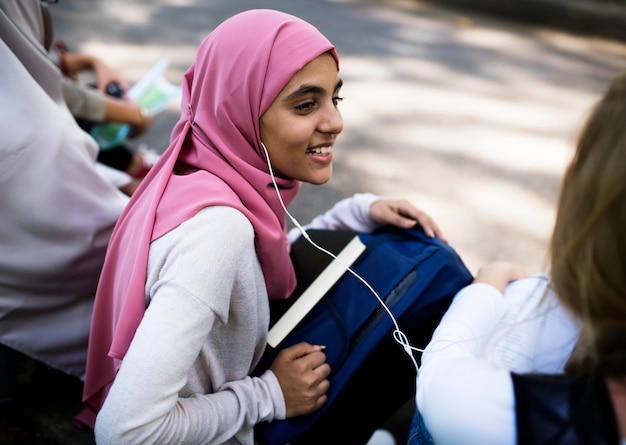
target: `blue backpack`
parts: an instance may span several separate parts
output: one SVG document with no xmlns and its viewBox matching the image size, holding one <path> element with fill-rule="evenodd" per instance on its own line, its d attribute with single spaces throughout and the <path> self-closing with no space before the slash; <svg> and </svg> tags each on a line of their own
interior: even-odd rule
<svg viewBox="0 0 626 445">
<path fill-rule="evenodd" d="M 368 282 L 392 313 L 402 331 L 405 326 L 414 326 L 438 313 L 443 313 L 457 292 L 472 281 L 473 277 L 453 248 L 439 239 L 426 236 L 421 228 L 407 230 L 389 226 L 372 233 L 361 233 L 326 230 L 311 230 L 307 232 L 315 243 L 336 254 L 356 234 L 367 248 L 350 268 Z M 260 363 L 253 374 L 257 375 L 267 369 L 281 349 L 303 341 L 326 346 L 324 351 L 331 369 L 328 400 L 322 408 L 312 414 L 257 424 L 254 437 L 260 445 L 283 445 L 307 431 L 334 402 L 344 387 L 368 356 L 387 336 L 391 336 L 396 327 L 387 312 L 367 286 L 347 271 L 311 311 L 301 321 L 277 347 L 268 346 Z M 301 236 L 293 245 L 291 254 L 298 280 L 298 287 L 294 293 L 298 295 L 333 258 L 317 249 Z M 275 305 L 272 309 L 272 324 L 288 308 Z M 405 383 L 412 392 L 415 381 L 409 381 Z M 277 304 L 290 305 L 296 297 Z M 422 348 L 426 345 L 414 345 Z"/>
</svg>

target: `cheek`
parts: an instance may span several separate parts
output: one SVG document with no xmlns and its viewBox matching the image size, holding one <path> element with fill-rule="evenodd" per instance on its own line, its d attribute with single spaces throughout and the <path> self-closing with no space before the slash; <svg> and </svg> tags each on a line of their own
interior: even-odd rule
<svg viewBox="0 0 626 445">
<path fill-rule="evenodd" d="M 289 133 L 285 122 L 272 115 L 261 119 L 260 128 L 260 135 L 261 139 L 268 147 L 271 145 L 282 145 Z"/>
<path fill-rule="evenodd" d="M 296 148 L 304 146 L 307 146 L 310 139 L 310 133 L 306 129 L 301 126 L 295 125 L 293 123 L 290 125 L 285 125 L 281 131 L 277 133 L 277 135 L 282 144 L 286 147 Z"/>
<path fill-rule="evenodd" d="M 276 150 L 287 150 L 290 148 L 306 147 L 310 141 L 312 132 L 309 127 L 296 120 L 292 120 L 284 119 L 280 124 L 274 125 L 270 123 L 261 124 L 260 132 L 262 140 L 269 147 L 270 143 Z"/>
</svg>

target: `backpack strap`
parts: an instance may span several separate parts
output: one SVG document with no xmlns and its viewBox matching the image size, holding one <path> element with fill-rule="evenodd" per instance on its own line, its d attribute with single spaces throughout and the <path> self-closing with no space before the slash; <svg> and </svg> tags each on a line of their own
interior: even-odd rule
<svg viewBox="0 0 626 445">
<path fill-rule="evenodd" d="M 610 397 L 603 381 L 586 376 L 576 377 L 565 375 L 512 374 L 516 408 L 517 436 L 519 444 L 538 445 L 578 445 L 597 444 L 616 445 L 620 444 L 616 420 Z"/>
</svg>

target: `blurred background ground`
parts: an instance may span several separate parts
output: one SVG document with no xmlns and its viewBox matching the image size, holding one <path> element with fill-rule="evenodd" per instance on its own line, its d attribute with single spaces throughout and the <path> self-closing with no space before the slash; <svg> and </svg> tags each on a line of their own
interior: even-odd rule
<svg viewBox="0 0 626 445">
<path fill-rule="evenodd" d="M 624 0 L 377 0 L 106 0 L 62 0 L 51 7 L 57 37 L 74 49 L 94 54 L 125 75 L 132 84 L 163 56 L 171 61 L 165 77 L 177 84 L 194 57 L 198 44 L 220 21 L 244 9 L 268 7 L 293 13 L 315 24 L 337 46 L 342 62 L 344 132 L 335 148 L 334 177 L 322 187 L 305 186 L 290 210 L 303 224 L 341 198 L 363 191 L 408 199 L 433 216 L 473 273 L 484 263 L 504 258 L 523 264 L 531 274 L 543 270 L 545 253 L 554 219 L 554 208 L 564 167 L 570 158 L 581 123 L 610 80 L 626 66 L 626 24 Z M 80 407 L 80 383 L 20 357 L 16 358 L 21 380 L 14 388 L 14 399 L 4 404 L 0 421 L 0 444 L 93 444 L 91 433 L 76 429 L 71 420 Z M 159 115 L 152 130 L 137 142 L 163 151 L 180 110 L 178 102 Z M 412 406 L 408 405 L 388 425 L 402 445 Z"/>
<path fill-rule="evenodd" d="M 532 25 L 548 26 L 571 32 L 578 35 L 601 36 L 624 41 L 626 37 L 626 32 L 623 25 L 626 12 L 626 0 L 620 0 L 426 0 L 430 3 L 442 6 L 449 6 L 474 13 L 478 12 Z"/>
</svg>

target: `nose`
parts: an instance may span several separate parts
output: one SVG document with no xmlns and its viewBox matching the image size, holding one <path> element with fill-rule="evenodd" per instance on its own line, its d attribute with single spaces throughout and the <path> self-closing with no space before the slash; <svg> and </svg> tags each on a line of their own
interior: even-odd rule
<svg viewBox="0 0 626 445">
<path fill-rule="evenodd" d="M 343 130 L 343 118 L 339 110 L 335 105 L 336 104 L 331 104 L 331 106 L 328 106 L 322 116 L 318 126 L 319 131 L 324 133 L 328 133 L 336 135 L 340 134 Z"/>
</svg>

